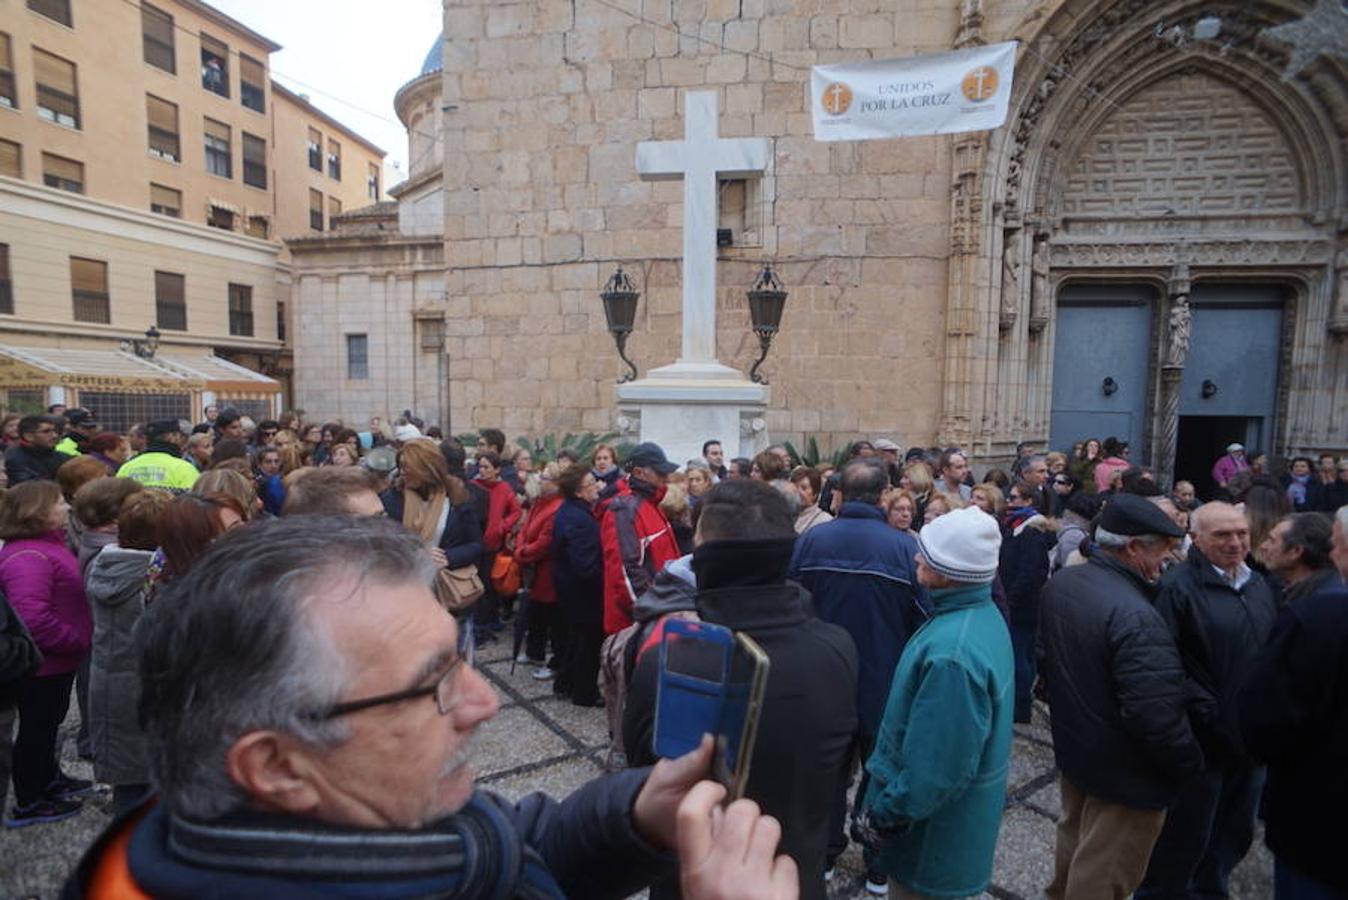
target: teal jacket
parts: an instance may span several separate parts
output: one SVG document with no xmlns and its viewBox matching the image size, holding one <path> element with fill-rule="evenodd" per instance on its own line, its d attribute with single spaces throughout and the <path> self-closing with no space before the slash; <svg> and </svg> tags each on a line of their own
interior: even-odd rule
<svg viewBox="0 0 1348 900">
<path fill-rule="evenodd" d="M 1005 621 L 991 599 L 991 585 L 984 584 L 932 591 L 933 615 L 908 642 L 896 668 L 875 748 L 866 765 L 870 780 L 865 803 L 877 825 L 909 829 L 881 847 L 880 865 L 887 874 L 914 892 L 937 897 L 963 897 L 980 893 L 989 883 L 1004 804 L 1012 735 L 1014 672 L 1011 642 Z"/>
</svg>

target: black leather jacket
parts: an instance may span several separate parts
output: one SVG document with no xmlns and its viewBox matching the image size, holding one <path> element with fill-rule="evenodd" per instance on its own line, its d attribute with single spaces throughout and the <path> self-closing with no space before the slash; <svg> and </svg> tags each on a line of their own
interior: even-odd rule
<svg viewBox="0 0 1348 900">
<path fill-rule="evenodd" d="M 1079 789 L 1093 796 L 1134 808 L 1159 809 L 1169 806 L 1185 778 L 1202 770 L 1203 756 L 1185 715 L 1185 673 L 1168 626 L 1150 602 L 1153 589 L 1140 575 L 1104 552 L 1098 552 L 1086 564 L 1061 570 L 1043 587 L 1040 612 L 1041 669 L 1047 681 L 1056 761 L 1064 776 Z"/>
</svg>

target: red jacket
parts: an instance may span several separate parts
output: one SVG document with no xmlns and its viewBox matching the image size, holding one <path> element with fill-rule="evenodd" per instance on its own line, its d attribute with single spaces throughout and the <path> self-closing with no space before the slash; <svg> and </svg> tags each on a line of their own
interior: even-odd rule
<svg viewBox="0 0 1348 900">
<path fill-rule="evenodd" d="M 606 634 L 612 634 L 632 624 L 632 612 L 636 599 L 649 588 L 655 575 L 670 561 L 681 555 L 670 524 L 657 505 L 666 492 L 663 487 L 655 489 L 637 479 L 629 482 L 631 492 L 612 497 L 601 518 L 601 538 L 604 568 L 604 629 Z"/>
<path fill-rule="evenodd" d="M 531 591 L 532 600 L 544 603 L 555 603 L 557 598 L 552 569 L 551 550 L 556 515 L 563 499 L 560 493 L 537 499 L 532 505 L 516 543 L 515 558 L 519 563 L 533 565 L 535 570 Z"/>
<path fill-rule="evenodd" d="M 490 482 L 475 478 L 473 482 L 487 491 L 489 499 L 487 522 L 483 540 L 486 553 L 495 553 L 502 549 L 506 538 L 521 518 L 522 510 L 518 499 L 510 485 L 501 479 Z"/>
</svg>

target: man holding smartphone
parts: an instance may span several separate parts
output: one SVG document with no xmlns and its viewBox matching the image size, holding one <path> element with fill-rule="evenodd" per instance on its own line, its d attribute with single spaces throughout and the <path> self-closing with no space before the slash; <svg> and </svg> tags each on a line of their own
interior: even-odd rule
<svg viewBox="0 0 1348 900">
<path fill-rule="evenodd" d="M 866 844 L 879 851 L 879 864 L 889 879 L 889 897 L 904 900 L 926 896 L 960 897 L 980 894 L 990 881 L 1009 768 L 1014 700 L 1014 665 L 1007 625 L 991 599 L 991 584 L 997 572 L 1001 536 L 995 520 L 972 506 L 942 516 L 925 526 L 918 536 L 917 576 L 930 593 L 933 617 L 916 632 L 904 650 L 895 673 L 874 750 L 866 764 L 870 780 L 856 828 Z"/>
<path fill-rule="evenodd" d="M 697 607 L 702 622 L 719 625 L 751 637 L 771 660 L 744 794 L 782 824 L 781 850 L 797 861 L 801 897 L 822 900 L 826 895 L 824 875 L 830 823 L 826 812 L 845 778 L 848 754 L 856 727 L 857 656 L 853 641 L 844 629 L 815 617 L 807 593 L 786 579 L 795 538 L 794 517 L 783 495 L 766 483 L 750 479 L 731 479 L 717 485 L 703 499 L 692 562 L 698 588 Z M 630 762 L 639 765 L 655 762 L 652 737 L 667 712 L 663 698 L 657 711 L 659 652 L 642 654 L 628 692 L 623 731 Z M 654 884 L 651 898 L 678 896 L 671 882 Z"/>
</svg>

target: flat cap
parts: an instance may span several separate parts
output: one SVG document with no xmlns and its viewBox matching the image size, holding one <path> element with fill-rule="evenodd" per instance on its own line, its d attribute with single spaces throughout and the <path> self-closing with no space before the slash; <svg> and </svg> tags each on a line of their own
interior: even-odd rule
<svg viewBox="0 0 1348 900">
<path fill-rule="evenodd" d="M 1159 506 L 1140 496 L 1120 493 L 1109 500 L 1099 518 L 1097 526 L 1116 535 L 1131 536 L 1157 535 L 1182 539 L 1184 533 Z"/>
</svg>

